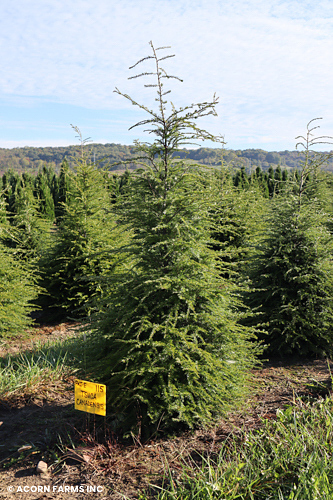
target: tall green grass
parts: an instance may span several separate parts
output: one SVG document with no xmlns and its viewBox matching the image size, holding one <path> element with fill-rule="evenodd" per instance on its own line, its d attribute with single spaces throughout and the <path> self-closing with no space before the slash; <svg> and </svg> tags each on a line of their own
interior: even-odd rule
<svg viewBox="0 0 333 500">
<path fill-rule="evenodd" d="M 153 487 L 154 493 L 143 493 L 141 500 L 153 498 L 160 500 L 315 500 L 331 500 L 333 496 L 333 405 L 331 398 L 317 402 L 313 405 L 299 401 L 298 405 L 279 412 L 276 421 L 265 421 L 262 430 L 244 433 L 241 438 L 235 438 L 227 440 L 215 461 L 203 458 L 200 466 L 184 461 L 183 470 L 177 481 L 170 472 L 162 488 Z"/>
</svg>

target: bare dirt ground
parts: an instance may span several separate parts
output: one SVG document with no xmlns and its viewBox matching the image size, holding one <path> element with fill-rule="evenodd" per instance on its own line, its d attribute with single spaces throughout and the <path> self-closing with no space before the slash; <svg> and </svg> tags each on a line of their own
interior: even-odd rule
<svg viewBox="0 0 333 500">
<path fill-rule="evenodd" d="M 121 444 L 109 433 L 103 417 L 91 416 L 74 410 L 73 376 L 30 396 L 16 396 L 0 401 L 0 498 L 7 499 L 43 500 L 77 498 L 118 500 L 126 498 L 133 500 L 150 484 L 160 485 L 164 474 L 169 471 L 176 475 L 180 473 L 183 459 L 197 460 L 202 455 L 216 456 L 223 442 L 231 436 L 240 436 L 245 431 L 259 429 L 264 419 L 275 419 L 277 410 L 294 403 L 296 397 L 309 397 L 314 399 L 330 393 L 332 384 L 327 359 L 301 362 L 268 364 L 251 373 L 252 395 L 243 411 L 230 414 L 228 418 L 216 424 L 213 429 L 182 434 L 170 439 L 154 439 L 144 443 L 135 440 L 130 444 Z M 36 328 L 33 338 L 41 341 L 65 338 L 73 334 L 76 325 L 65 323 L 52 327 Z M 23 339 L 0 346 L 0 356 L 31 348 L 32 341 Z M 36 465 L 41 460 L 48 464 L 48 473 L 43 476 L 36 473 Z"/>
</svg>

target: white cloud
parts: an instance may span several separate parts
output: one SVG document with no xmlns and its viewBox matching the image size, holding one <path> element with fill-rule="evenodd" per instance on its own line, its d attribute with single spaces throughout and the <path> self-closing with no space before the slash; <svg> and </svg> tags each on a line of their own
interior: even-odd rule
<svg viewBox="0 0 333 500">
<path fill-rule="evenodd" d="M 70 141 L 56 140 L 51 139 L 47 140 L 43 139 L 38 139 L 36 140 L 31 140 L 27 141 L 23 140 L 7 140 L 1 141 L 1 148 L 11 149 L 13 148 L 36 147 L 64 147 L 76 144 L 74 141 Z"/>
<path fill-rule="evenodd" d="M 314 4 L 304 0 L 267 1 L 263 0 L 241 0 L 234 2 L 223 0 L 190 1 L 186 0 L 124 0 L 120 2 L 101 0 L 93 4 L 84 0 L 51 0 L 18 0 L 0 9 L 0 48 L 1 54 L 0 97 L 19 105 L 22 100 L 31 105 L 43 98 L 46 106 L 48 101 L 98 110 L 132 110 L 131 105 L 112 92 L 115 86 L 146 103 L 150 94 L 142 88 L 143 80 L 126 80 L 132 73 L 127 68 L 149 52 L 148 40 L 153 39 L 155 46 L 170 44 L 176 57 L 165 62 L 165 68 L 184 79 L 184 84 L 173 83 L 172 99 L 179 105 L 210 99 L 214 91 L 220 96 L 219 119 L 209 121 L 208 128 L 216 133 L 224 133 L 230 144 L 274 144 L 288 139 L 293 148 L 293 139 L 312 117 L 324 115 L 327 128 L 333 131 L 332 68 L 330 63 L 333 46 L 332 26 L 333 22 L 333 3 L 329 0 L 320 0 Z M 141 117 L 136 112 L 128 126 Z M 144 62 L 143 69 L 150 66 Z"/>
</svg>

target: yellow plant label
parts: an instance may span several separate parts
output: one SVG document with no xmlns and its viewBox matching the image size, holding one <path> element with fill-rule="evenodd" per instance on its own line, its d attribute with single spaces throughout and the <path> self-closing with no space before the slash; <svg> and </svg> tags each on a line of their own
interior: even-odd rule
<svg viewBox="0 0 333 500">
<path fill-rule="evenodd" d="M 75 409 L 87 412 L 104 416 L 106 415 L 106 385 L 75 379 Z"/>
</svg>

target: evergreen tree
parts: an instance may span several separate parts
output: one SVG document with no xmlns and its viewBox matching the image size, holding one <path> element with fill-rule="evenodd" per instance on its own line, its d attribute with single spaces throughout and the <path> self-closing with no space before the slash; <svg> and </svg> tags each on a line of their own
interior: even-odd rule
<svg viewBox="0 0 333 500">
<path fill-rule="evenodd" d="M 49 240 L 50 224 L 40 216 L 38 202 L 35 198 L 33 192 L 33 180 L 30 175 L 21 175 L 15 183 L 15 190 L 11 194 L 11 212 L 7 212 L 6 217 L 8 224 L 3 226 L 2 241 L 5 246 L 12 249 L 16 257 L 22 260 L 29 261 L 32 265 L 47 246 Z M 7 189 L 3 194 L 5 200 Z"/>
<path fill-rule="evenodd" d="M 224 276 L 228 278 L 234 277 L 238 283 L 247 277 L 247 273 L 248 261 L 254 252 L 257 237 L 259 232 L 262 227 L 262 220 L 266 207 L 266 203 L 264 202 L 260 180 L 261 168 L 257 167 L 256 175 L 259 179 L 259 183 L 255 178 L 245 191 L 242 187 L 235 187 L 228 172 L 223 165 L 221 169 L 214 172 L 212 189 L 213 188 L 215 195 L 212 205 L 215 208 L 211 210 L 212 224 L 212 236 L 214 241 L 213 248 L 218 251 L 221 264 L 225 269 Z"/>
<path fill-rule="evenodd" d="M 60 178 L 60 199 L 65 201 L 61 201 L 62 213 L 58 228 L 54 235 L 54 244 L 44 256 L 40 264 L 44 274 L 43 284 L 51 298 L 53 306 L 59 306 L 65 311 L 82 316 L 90 314 L 103 294 L 103 275 L 116 267 L 117 259 L 112 253 L 115 242 L 124 238 L 116 227 L 110 212 L 111 207 L 107 185 L 102 172 L 96 169 L 89 159 L 89 155 L 84 148 L 86 141 L 82 139 L 81 133 L 78 128 L 74 127 L 81 141 L 81 157 L 75 159 L 75 170 L 71 172 L 67 169 L 67 163 L 63 162 Z"/>
<path fill-rule="evenodd" d="M 276 194 L 282 191 L 283 189 L 282 183 L 283 179 L 282 171 L 280 165 L 278 165 L 275 170 L 274 175 L 275 188 L 275 192 Z"/>
<path fill-rule="evenodd" d="M 261 193 L 263 194 L 264 198 L 269 198 L 268 180 L 268 176 L 267 171 L 264 175 L 264 173 L 260 167 L 258 167 L 260 166 L 256 167 L 255 176 L 255 180 L 253 184 L 254 187 L 258 187 Z"/>
<path fill-rule="evenodd" d="M 271 197 L 274 195 L 275 190 L 274 171 L 273 167 L 271 165 L 268 170 L 268 175 L 267 182 L 269 194 L 270 198 Z"/>
<path fill-rule="evenodd" d="M 60 220 L 63 214 L 64 210 L 64 204 L 69 203 L 70 179 L 70 171 L 68 162 L 66 157 L 61 164 L 58 184 L 58 188 L 56 194 L 56 199 L 55 203 L 57 220 Z"/>
<path fill-rule="evenodd" d="M 9 236 L 6 241 L 9 246 L 15 249 L 15 254 L 22 259 L 32 262 L 39 258 L 50 242 L 50 222 L 46 220 L 41 216 L 38 203 L 33 194 L 33 186 L 30 184 L 24 185 L 23 180 L 17 186 L 15 196 L 15 202 L 13 208 L 14 214 L 11 218 L 11 229 L 9 232 Z"/>
<path fill-rule="evenodd" d="M 14 257 L 13 253 L 0 242 L 0 260 L 1 264 L 0 269 L 0 336 L 17 335 L 22 335 L 22 329 L 27 328 L 33 323 L 30 314 L 36 308 L 31 302 L 37 298 L 38 292 L 38 288 L 36 282 L 36 278 L 28 264 L 21 261 Z"/>
<path fill-rule="evenodd" d="M 22 173 L 22 183 L 24 186 L 28 186 L 33 187 L 34 183 L 34 178 L 32 174 L 26 171 Z"/>
<path fill-rule="evenodd" d="M 333 290 L 332 238 L 327 228 L 327 215 L 322 208 L 320 201 L 316 196 L 318 189 L 318 179 L 317 170 L 324 161 L 332 155 L 321 153 L 310 155 L 310 148 L 320 142 L 320 138 L 313 138 L 312 132 L 316 127 L 309 128 L 312 121 L 308 123 L 307 137 L 302 137 L 304 148 L 304 158 L 298 180 L 285 195 L 276 196 L 272 202 L 272 208 L 267 222 L 266 237 L 263 242 L 252 271 L 254 292 L 249 304 L 261 313 L 258 319 L 268 333 L 266 340 L 269 344 L 271 353 L 293 353 L 311 355 L 319 353 L 331 354 L 333 346 L 333 339 L 331 328 L 333 317 L 333 306 L 332 302 Z"/>
<path fill-rule="evenodd" d="M 254 361 L 249 332 L 238 324 L 237 302 L 233 294 L 233 284 L 221 278 L 216 252 L 211 248 L 210 189 L 203 168 L 174 157 L 178 149 L 193 139 L 217 139 L 197 126 L 195 121 L 208 114 L 215 114 L 216 97 L 210 102 L 172 109 L 168 117 L 163 78 L 176 78 L 167 74 L 160 66 L 160 61 L 170 56 L 160 57 L 151 42 L 152 55 L 141 60 L 154 59 L 155 65 L 158 111 L 151 110 L 116 89 L 117 93 L 124 96 L 150 115 L 136 125 L 149 125 L 149 131 L 157 137 L 152 144 L 136 144 L 144 168 L 135 173 L 119 209 L 118 224 L 132 230 L 134 235 L 130 247 L 125 249 L 135 260 L 135 265 L 124 276 L 108 299 L 107 308 L 97 324 L 90 340 L 94 375 L 108 384 L 110 408 L 119 428 L 147 432 L 157 428 L 160 422 L 169 427 L 181 424 L 189 426 L 212 423 L 212 419 L 232 405 L 243 389 L 246 370 Z"/>
<path fill-rule="evenodd" d="M 282 180 L 285 184 L 288 181 L 289 177 L 289 175 L 287 169 L 285 168 L 282 172 Z"/>
<path fill-rule="evenodd" d="M 36 299 L 39 289 L 36 283 L 36 278 L 30 265 L 15 256 L 12 250 L 6 247 L 3 243 L 3 238 L 6 238 L 10 229 L 6 216 L 5 203 L 3 199 L 0 199 L 0 337 L 5 337 L 11 335 L 21 335 L 23 329 L 28 328 L 32 323 L 30 312 L 37 308 L 31 304 Z"/>
<path fill-rule="evenodd" d="M 248 188 L 249 184 L 249 179 L 244 166 L 242 166 L 236 173 L 234 180 L 234 184 L 236 187 L 240 187 L 244 189 Z"/>
<path fill-rule="evenodd" d="M 52 182 L 52 179 L 50 179 L 50 172 L 45 169 L 40 171 L 36 177 L 35 184 L 35 195 L 39 202 L 39 209 L 41 214 L 50 221 L 54 221 L 55 215 L 54 201 L 51 192 L 50 186 Z"/>
<path fill-rule="evenodd" d="M 16 188 L 19 181 L 19 174 L 10 168 L 8 171 L 3 174 L 2 180 L 4 196 L 6 204 L 6 209 L 9 216 L 14 213 L 15 198 Z"/>
</svg>

